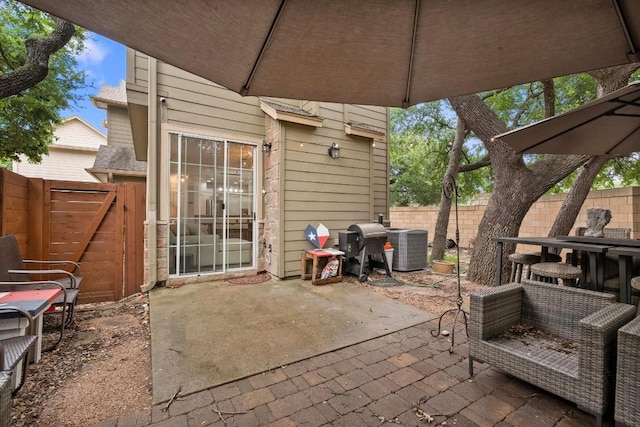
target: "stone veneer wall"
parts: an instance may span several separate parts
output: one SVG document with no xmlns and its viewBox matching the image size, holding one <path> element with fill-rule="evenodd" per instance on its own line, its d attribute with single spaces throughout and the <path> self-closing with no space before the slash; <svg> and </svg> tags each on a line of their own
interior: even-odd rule
<svg viewBox="0 0 640 427">
<path fill-rule="evenodd" d="M 583 205 L 573 228 L 586 225 L 586 210 L 590 207 L 609 209 L 612 214 L 612 221 L 606 226 L 612 228 L 632 228 L 631 238 L 640 238 L 640 187 L 626 187 L 622 188 L 591 191 L 588 197 Z M 550 229 L 565 199 L 565 194 L 545 195 L 533 205 L 526 216 L 520 230 L 520 236 L 546 236 Z M 390 215 L 391 227 L 400 228 L 411 228 L 428 230 L 430 242 L 432 240 L 439 206 L 428 206 L 426 207 L 396 207 L 390 208 Z M 475 238 L 481 220 L 487 205 L 489 195 L 480 195 L 471 206 L 458 206 L 459 216 L 460 246 L 465 247 L 470 246 L 470 240 Z M 452 207 L 447 235 L 452 239 L 455 235 L 455 212 Z"/>
<path fill-rule="evenodd" d="M 168 276 L 168 238 L 167 240 L 168 226 L 166 221 L 158 221 L 156 226 L 157 232 L 157 281 L 159 282 L 167 280 Z M 143 276 L 144 284 L 148 284 L 149 278 L 148 249 L 149 249 L 148 228 L 148 223 L 144 222 L 144 271 Z"/>
<path fill-rule="evenodd" d="M 258 241 L 261 251 L 258 253 L 264 253 L 264 258 L 259 258 L 259 270 L 265 270 L 274 275 L 278 275 L 278 262 L 281 251 L 281 244 L 279 236 L 280 230 L 279 224 L 280 202 L 280 184 L 279 175 L 281 166 L 279 162 L 281 143 L 281 126 L 280 122 L 275 120 L 267 115 L 265 115 L 265 123 L 266 133 L 265 142 L 272 144 L 270 153 L 264 153 L 264 189 L 266 193 L 263 198 L 264 208 L 263 212 L 264 220 L 264 224 Z M 268 245 L 271 245 L 271 252 L 269 252 Z M 262 249 L 266 244 L 266 248 Z"/>
</svg>

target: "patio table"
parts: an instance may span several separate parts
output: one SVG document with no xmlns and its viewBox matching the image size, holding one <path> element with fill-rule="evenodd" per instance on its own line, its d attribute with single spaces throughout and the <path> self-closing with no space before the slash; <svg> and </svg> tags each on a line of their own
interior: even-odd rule
<svg viewBox="0 0 640 427">
<path fill-rule="evenodd" d="M 628 247 L 640 247 L 640 240 L 631 239 L 627 238 L 611 238 L 603 237 L 581 236 L 557 236 L 556 238 L 559 240 L 569 241 L 579 243 L 591 243 L 601 245 L 615 246 Z"/>
<path fill-rule="evenodd" d="M 541 262 L 545 262 L 550 247 L 555 248 L 571 249 L 575 251 L 579 251 L 587 254 L 589 261 L 589 282 L 586 281 L 587 275 L 586 262 L 586 258 L 582 257 L 583 261 L 582 268 L 582 276 L 580 282 L 588 289 L 602 291 L 604 290 L 604 274 L 605 254 L 614 245 L 597 244 L 556 237 L 493 237 L 494 241 L 498 243 L 496 262 L 496 273 L 495 286 L 501 285 L 501 279 L 503 252 L 503 247 L 504 243 L 510 243 L 541 246 Z"/>
</svg>

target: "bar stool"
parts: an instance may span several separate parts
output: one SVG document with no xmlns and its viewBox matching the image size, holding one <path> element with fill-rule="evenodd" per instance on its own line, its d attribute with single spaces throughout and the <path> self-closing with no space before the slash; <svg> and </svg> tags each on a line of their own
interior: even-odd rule
<svg viewBox="0 0 640 427">
<path fill-rule="evenodd" d="M 531 265 L 536 264 L 541 262 L 541 252 L 536 252 L 534 253 L 513 253 L 508 256 L 508 260 L 512 263 L 510 282 L 514 282 L 521 283 L 524 266 L 527 266 L 527 272 L 525 278 L 530 280 L 531 276 Z M 561 256 L 554 254 L 547 254 L 547 260 L 553 262 L 561 262 Z"/>
<path fill-rule="evenodd" d="M 534 279 L 549 283 L 558 283 L 558 279 L 563 279 L 563 284 L 575 287 L 577 280 L 581 277 L 582 273 L 581 268 L 564 263 L 547 262 L 530 265 L 530 269 Z"/>
</svg>

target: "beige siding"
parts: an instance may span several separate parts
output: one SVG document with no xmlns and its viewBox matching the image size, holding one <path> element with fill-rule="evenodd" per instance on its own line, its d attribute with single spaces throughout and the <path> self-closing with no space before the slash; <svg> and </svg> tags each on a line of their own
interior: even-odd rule
<svg viewBox="0 0 640 427">
<path fill-rule="evenodd" d="M 128 111 L 126 107 L 121 107 L 110 105 L 107 111 L 107 118 L 109 127 L 108 140 L 108 145 L 132 147 L 133 139 Z"/>
<path fill-rule="evenodd" d="M 254 97 L 244 98 L 222 87 L 211 83 L 199 77 L 185 72 L 167 64 L 158 63 L 158 91 L 166 95 L 167 100 L 163 122 L 173 126 L 207 130 L 214 129 L 218 131 L 249 137 L 264 137 L 264 114 L 260 108 L 258 99 Z"/>
<path fill-rule="evenodd" d="M 42 162 L 38 164 L 30 164 L 26 160 L 19 163 L 14 163 L 13 171 L 21 175 L 28 177 L 55 180 L 97 182 L 95 178 L 84 170 L 87 168 L 91 168 L 95 160 L 96 152 L 86 151 L 81 151 L 57 148 L 52 146 L 49 150 L 49 155 L 43 157 Z"/>
<path fill-rule="evenodd" d="M 300 269 L 300 251 L 310 247 L 303 234 L 306 225 L 323 223 L 331 230 L 330 244 L 337 243 L 338 231 L 345 230 L 350 224 L 374 221 L 380 212 L 388 214 L 388 194 L 387 190 L 388 174 L 387 146 L 388 134 L 388 109 L 383 107 L 349 105 L 295 100 L 275 99 L 278 102 L 300 108 L 317 115 L 324 120 L 320 128 L 282 121 L 284 152 L 282 159 L 283 172 L 279 198 L 280 243 L 281 252 L 272 256 L 280 267 L 276 274 L 282 277 L 299 275 Z M 235 139 L 261 140 L 266 136 L 265 114 L 260 107 L 260 100 L 255 97 L 243 97 L 222 87 L 169 65 L 158 62 L 158 95 L 167 98 L 161 109 L 159 120 L 163 126 L 209 135 L 213 132 Z M 135 99 L 140 99 L 147 80 L 147 58 L 136 52 L 130 55 L 132 64 L 127 68 L 136 75 L 128 77 L 128 91 L 138 91 Z M 385 134 L 376 140 L 345 134 L 345 124 L 350 120 L 364 123 Z M 334 141 L 340 148 L 340 159 L 331 159 L 326 151 Z"/>
<path fill-rule="evenodd" d="M 75 117 L 68 119 L 56 127 L 54 134 L 56 138 L 50 147 L 58 146 L 63 147 L 75 147 L 81 149 L 97 150 L 100 145 L 105 143 L 106 136 L 89 125 Z"/>
<path fill-rule="evenodd" d="M 31 164 L 23 156 L 21 162 L 13 162 L 13 171 L 23 176 L 46 179 L 93 182 L 97 181 L 93 176 L 86 172 L 84 168 L 91 168 L 95 160 L 97 150 L 100 145 L 106 143 L 107 137 L 80 119 L 74 116 L 57 126 L 54 132 L 56 138 L 49 148 L 49 155 L 43 156 L 41 164 Z"/>
<path fill-rule="evenodd" d="M 331 232 L 330 245 L 337 244 L 338 232 L 355 223 L 364 223 L 374 220 L 379 212 L 387 213 L 386 198 L 387 191 L 385 184 L 387 175 L 386 156 L 386 136 L 373 147 L 370 139 L 347 135 L 345 131 L 345 115 L 350 113 L 355 107 L 332 103 L 318 103 L 318 115 L 325 119 L 322 128 L 314 129 L 299 125 L 287 124 L 285 157 L 284 232 L 284 276 L 296 276 L 300 270 L 300 251 L 310 247 L 302 232 L 308 224 L 316 226 L 322 222 Z M 350 119 L 366 123 L 386 133 L 386 108 L 376 107 L 356 108 L 361 115 Z M 334 142 L 340 146 L 340 158 L 335 160 L 328 157 L 327 148 Z M 379 179 L 382 185 L 374 183 Z"/>
</svg>

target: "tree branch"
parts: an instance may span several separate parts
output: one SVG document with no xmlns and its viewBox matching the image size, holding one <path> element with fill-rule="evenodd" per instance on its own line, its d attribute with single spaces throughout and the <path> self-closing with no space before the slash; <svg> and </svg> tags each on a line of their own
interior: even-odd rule
<svg viewBox="0 0 640 427">
<path fill-rule="evenodd" d="M 635 63 L 633 64 L 629 64 L 596 70 L 592 70 L 588 74 L 592 76 L 598 83 L 598 98 L 599 98 L 615 90 L 622 88 L 628 84 L 630 76 L 640 67 L 640 63 Z"/>
<path fill-rule="evenodd" d="M 490 156 L 485 156 L 484 158 L 475 163 L 462 165 L 459 166 L 458 171 L 459 173 L 470 172 L 491 165 L 491 161 L 489 157 Z"/>
<path fill-rule="evenodd" d="M 538 98 L 542 93 L 542 92 L 533 91 L 533 84 L 529 84 L 529 95 L 525 101 L 514 116 L 512 124 L 513 128 L 521 126 L 520 120 L 524 114 L 528 111 L 530 106 L 534 100 Z"/>
<path fill-rule="evenodd" d="M 25 41 L 26 53 L 26 57 L 25 64 L 11 71 L 0 76 L 0 99 L 17 94 L 29 88 L 34 86 L 46 78 L 48 71 L 48 64 L 50 56 L 62 48 L 67 44 L 74 34 L 75 28 L 71 23 L 55 17 L 52 17 L 56 25 L 54 31 L 49 35 L 39 39 L 29 39 Z"/>
<path fill-rule="evenodd" d="M 542 80 L 543 87 L 544 97 L 545 118 L 549 118 L 555 115 L 555 98 L 556 100 L 555 91 L 555 85 L 553 79 Z"/>
</svg>

